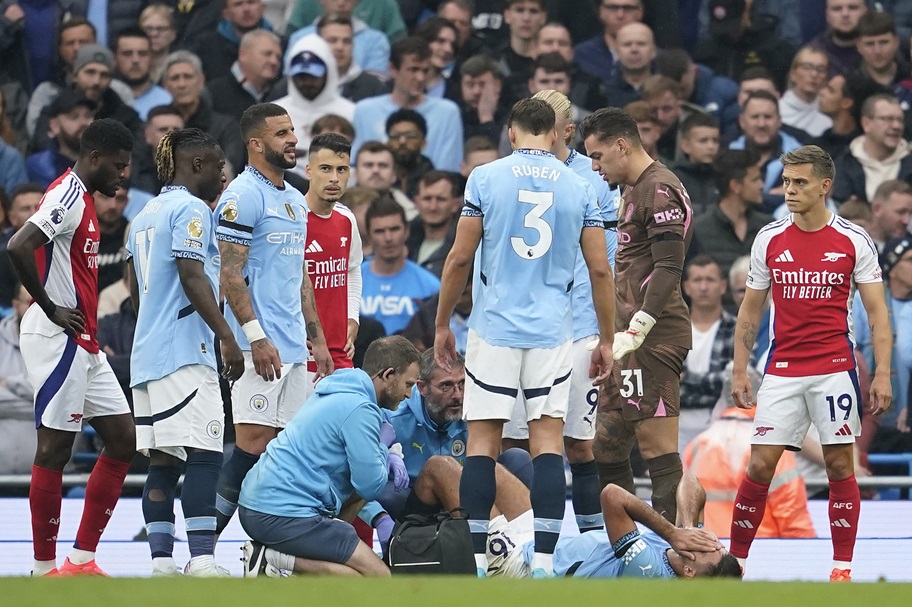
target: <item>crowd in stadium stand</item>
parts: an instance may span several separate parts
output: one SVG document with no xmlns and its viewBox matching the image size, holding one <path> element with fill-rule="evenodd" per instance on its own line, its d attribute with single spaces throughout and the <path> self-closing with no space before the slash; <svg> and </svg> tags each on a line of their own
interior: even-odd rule
<svg viewBox="0 0 912 607">
<path fill-rule="evenodd" d="M 673 170 L 689 191 L 696 220 L 682 285 L 691 310 L 693 342 L 681 380 L 680 445 L 720 446 L 719 423 L 739 424 L 724 385 L 730 374 L 737 307 L 744 296 L 751 244 L 761 227 L 785 214 L 780 155 L 812 142 L 834 157 L 837 174 L 829 207 L 867 231 L 878 246 L 894 332 L 893 408 L 879 419 L 866 417 L 858 449 L 858 474 L 895 473 L 896 468 L 867 466 L 867 454 L 912 452 L 909 411 L 912 400 L 912 113 L 912 0 L 336 0 L 0 0 L 0 449 L 0 473 L 29 473 L 34 445 L 33 394 L 19 350 L 18 323 L 29 301 L 6 254 L 6 244 L 35 210 L 45 189 L 78 159 L 80 135 L 95 118 L 115 118 L 135 135 L 128 184 L 113 196 L 95 194 L 99 233 L 99 341 L 129 399 L 130 353 L 136 321 L 125 278 L 123 244 L 130 222 L 163 187 L 152 158 L 163 135 L 178 128 L 197 127 L 214 137 L 225 153 L 229 181 L 243 170 L 247 155 L 238 124 L 246 108 L 269 100 L 288 110 L 298 138 L 297 165 L 285 178 L 304 194 L 308 146 L 314 136 L 334 131 L 352 140 L 352 182 L 342 201 L 356 216 L 364 253 L 361 331 L 356 362 L 374 337 L 401 333 L 421 350 L 433 345 L 437 297 L 444 260 L 453 244 L 467 176 L 474 168 L 511 153 L 505 122 L 514 102 L 551 88 L 567 95 L 576 124 L 602 106 L 621 106 L 636 120 L 646 152 Z M 863 307 L 856 304 L 854 317 L 862 385 L 873 362 Z M 821 478 L 823 458 L 812 443 L 785 464 L 809 479 Z M 472 305 L 470 281 L 450 323 L 463 355 Z M 770 344 L 762 328 L 750 363 L 762 373 Z M 723 471 L 685 456 L 705 485 Z M 585 153 L 578 137 L 570 145 Z"/>
</svg>

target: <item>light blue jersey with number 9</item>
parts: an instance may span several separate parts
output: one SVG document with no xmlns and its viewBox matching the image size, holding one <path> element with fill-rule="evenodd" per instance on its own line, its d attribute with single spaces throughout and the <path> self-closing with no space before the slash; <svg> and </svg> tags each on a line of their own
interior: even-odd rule
<svg viewBox="0 0 912 607">
<path fill-rule="evenodd" d="M 537 150 L 520 149 L 510 156 L 476 168 L 468 178 L 463 216 L 483 217 L 483 236 L 475 259 L 474 308 L 468 324 L 486 342 L 493 345 L 520 348 L 552 348 L 572 339 L 571 291 L 581 232 L 584 226 L 603 228 L 602 215 L 592 186 L 584 181 L 550 153 Z"/>
</svg>

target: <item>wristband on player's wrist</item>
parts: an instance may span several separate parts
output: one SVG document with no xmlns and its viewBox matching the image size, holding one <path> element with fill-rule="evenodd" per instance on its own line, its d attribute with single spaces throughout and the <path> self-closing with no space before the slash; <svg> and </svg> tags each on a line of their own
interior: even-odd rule
<svg viewBox="0 0 912 607">
<path fill-rule="evenodd" d="M 641 334 L 645 337 L 657 322 L 651 315 L 642 310 L 640 310 L 633 315 L 629 324 L 628 331 Z"/>
<path fill-rule="evenodd" d="M 267 337 L 265 333 L 257 319 L 254 319 L 242 325 L 242 329 L 250 343 L 264 339 Z"/>
</svg>

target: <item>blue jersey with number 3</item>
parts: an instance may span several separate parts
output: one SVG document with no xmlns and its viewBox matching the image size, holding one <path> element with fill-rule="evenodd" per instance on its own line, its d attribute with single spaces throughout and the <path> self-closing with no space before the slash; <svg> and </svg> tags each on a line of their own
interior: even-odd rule
<svg viewBox="0 0 912 607">
<path fill-rule="evenodd" d="M 593 188 L 549 152 L 521 149 L 509 156 L 474 169 L 468 179 L 463 216 L 483 217 L 483 237 L 475 259 L 474 308 L 468 326 L 489 344 L 517 348 L 554 348 L 572 338 L 571 291 L 581 232 L 584 226 L 603 228 L 602 217 Z"/>
<path fill-rule="evenodd" d="M 148 202 L 141 213 L 132 221 L 126 246 L 138 284 L 140 306 L 131 358 L 131 386 L 159 379 L 186 365 L 199 364 L 215 369 L 214 334 L 189 302 L 179 278 L 177 264 L 179 257 L 202 262 L 215 297 L 218 293 L 218 269 L 213 261 L 217 253 L 212 212 L 206 204 L 183 187 L 165 187 L 161 194 Z"/>
</svg>

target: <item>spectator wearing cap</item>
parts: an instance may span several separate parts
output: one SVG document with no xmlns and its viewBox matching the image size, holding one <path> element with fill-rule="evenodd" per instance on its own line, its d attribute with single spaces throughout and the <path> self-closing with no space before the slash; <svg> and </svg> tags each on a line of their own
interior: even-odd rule
<svg viewBox="0 0 912 607">
<path fill-rule="evenodd" d="M 881 426 L 902 425 L 908 433 L 910 403 L 912 386 L 912 235 L 907 233 L 886 243 L 879 258 L 885 284 L 885 293 L 894 340 L 891 362 L 891 381 L 894 406 L 882 417 Z M 873 346 L 865 309 L 856 293 L 852 311 L 856 346 L 864 355 L 869 367 L 873 369 Z"/>
<path fill-rule="evenodd" d="M 173 98 L 172 105 L 177 108 L 184 120 L 186 128 L 195 127 L 207 132 L 219 143 L 231 168 L 230 176 L 241 172 L 246 163 L 246 147 L 241 137 L 237 122 L 228 116 L 214 111 L 208 97 L 203 95 L 205 80 L 199 58 L 189 51 L 181 50 L 169 54 L 164 63 L 163 85 Z"/>
<path fill-rule="evenodd" d="M 316 33 L 327 42 L 335 59 L 339 76 L 338 87 L 342 96 L 354 102 L 369 97 L 381 95 L 387 92 L 386 82 L 374 73 L 366 71 L 354 61 L 353 51 L 354 45 L 353 39 L 354 33 L 352 17 L 334 13 L 326 13 L 317 20 Z"/>
<path fill-rule="evenodd" d="M 206 80 L 211 81 L 233 74 L 233 66 L 238 59 L 243 36 L 247 33 L 258 29 L 273 30 L 272 25 L 263 18 L 265 7 L 262 0 L 221 0 L 224 5 L 222 16 L 215 29 L 207 32 L 191 40 L 187 48 L 196 54 L 202 62 Z"/>
<path fill-rule="evenodd" d="M 353 62 L 365 70 L 386 73 L 389 67 L 390 53 L 390 39 L 383 32 L 373 28 L 361 18 L 352 14 L 358 2 L 349 0 L 345 2 L 332 2 L 331 12 L 351 18 L 353 27 Z M 304 25 L 307 21 L 296 20 L 294 12 L 289 22 L 289 30 L 299 27 L 289 35 L 288 48 L 292 49 L 300 39 L 316 32 L 319 14 L 312 18 L 310 25 Z M 325 8 L 330 4 L 330 0 L 321 0 L 321 4 Z M 291 58 L 290 51 L 286 55 L 286 62 Z M 398 14 L 398 6 L 392 9 Z"/>
<path fill-rule="evenodd" d="M 122 123 L 138 137 L 142 131 L 142 121 L 130 105 L 133 101 L 132 94 L 123 83 L 118 82 L 116 88 L 112 79 L 114 70 L 114 57 L 110 50 L 98 45 L 90 44 L 81 46 L 73 66 L 73 78 L 71 84 L 59 90 L 71 90 L 96 103 L 95 118 L 110 118 Z M 49 129 L 49 117 L 46 112 L 47 107 L 41 107 L 39 111 L 30 142 L 33 149 L 37 150 L 44 149 L 50 142 Z M 34 107 L 30 102 L 29 109 L 30 118 Z"/>
<path fill-rule="evenodd" d="M 338 85 L 338 72 L 334 57 L 326 41 L 316 34 L 312 34 L 299 39 L 286 55 L 285 72 L 288 79 L 288 94 L 275 101 L 288 112 L 296 131 L 298 163 L 295 171 L 302 175 L 306 163 L 307 153 L 310 143 L 313 123 L 321 117 L 331 114 L 339 115 L 349 121 L 353 121 L 355 110 L 355 104 L 340 95 Z"/>
<path fill-rule="evenodd" d="M 49 142 L 45 149 L 26 157 L 26 167 L 29 180 L 47 188 L 54 180 L 68 169 L 72 168 L 78 158 L 81 135 L 96 117 L 97 105 L 95 101 L 89 99 L 70 89 L 64 89 L 53 101 L 47 111 Z"/>
<path fill-rule="evenodd" d="M 861 110 L 861 126 L 864 134 L 855 138 L 844 153 L 834 160 L 838 178 L 835 182 L 831 197 L 838 202 L 844 202 L 853 196 L 861 200 L 872 201 L 878 186 L 885 181 L 895 179 L 907 181 L 912 177 L 912 157 L 909 143 L 903 138 L 904 124 L 904 113 L 899 100 L 889 94 L 875 94 L 864 101 Z"/>
<path fill-rule="evenodd" d="M 745 0 L 709 0 L 708 7 L 710 18 L 707 35 L 700 41 L 692 54 L 694 61 L 705 65 L 720 75 L 739 81 L 742 72 L 750 67 L 763 66 L 771 72 L 780 91 L 784 89 L 792 57 L 796 54 L 794 47 L 777 35 L 778 17 L 753 10 L 753 3 Z"/>
<path fill-rule="evenodd" d="M 398 109 L 412 109 L 422 114 L 428 125 L 426 154 L 436 168 L 443 170 L 458 171 L 463 157 L 463 127 L 459 108 L 455 103 L 447 99 L 428 97 L 425 89 L 431 53 L 426 41 L 413 37 L 397 41 L 392 47 L 390 65 L 393 81 L 391 94 L 364 99 L 356 104 L 353 123 L 356 135 L 352 151 L 353 156 L 357 155 L 358 149 L 363 142 L 370 140 L 381 140 L 385 138 L 384 126 L 388 116 Z"/>
<path fill-rule="evenodd" d="M 391 114 L 386 123 L 387 143 L 393 154 L 395 171 L 397 179 L 394 185 L 403 191 L 409 198 L 414 198 L 418 191 L 418 183 L 420 178 L 429 171 L 434 169 L 433 164 L 422 152 L 426 144 L 427 124 L 423 117 L 417 111 L 404 109 Z"/>
<path fill-rule="evenodd" d="M 273 32 L 263 29 L 257 29 L 246 33 L 241 40 L 238 58 L 231 67 L 229 74 L 208 82 L 207 87 L 215 111 L 231 117 L 239 122 L 245 110 L 252 105 L 272 100 L 279 96 L 275 90 L 276 81 L 281 71 L 282 54 L 280 40 Z"/>
</svg>

